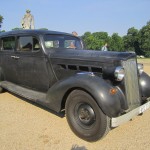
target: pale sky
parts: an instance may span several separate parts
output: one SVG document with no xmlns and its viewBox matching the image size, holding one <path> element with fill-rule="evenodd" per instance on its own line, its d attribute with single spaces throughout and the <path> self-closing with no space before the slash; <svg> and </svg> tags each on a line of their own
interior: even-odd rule
<svg viewBox="0 0 150 150">
<path fill-rule="evenodd" d="M 150 19 L 150 0 L 79 0 L 38 0 L 1 0 L 0 7 L 0 13 L 4 18 L 1 31 L 2 30 L 8 31 L 12 29 L 17 27 L 21 27 L 21 20 L 26 12 L 27 9 L 30 9 L 35 21 L 35 29 L 43 28 L 47 28 L 51 30 L 66 32 L 70 33 L 75 30 L 79 35 L 83 35 L 84 33 L 88 31 L 92 33 L 101 31 L 108 32 L 109 35 L 112 35 L 112 33 L 117 33 L 121 36 L 125 35 L 130 27 L 134 27 L 140 30 Z"/>
</svg>

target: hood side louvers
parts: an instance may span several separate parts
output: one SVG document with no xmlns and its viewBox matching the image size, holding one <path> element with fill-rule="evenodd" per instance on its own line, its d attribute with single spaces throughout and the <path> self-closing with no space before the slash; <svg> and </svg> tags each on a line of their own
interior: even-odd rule
<svg viewBox="0 0 150 150">
<path fill-rule="evenodd" d="M 83 66 L 79 65 L 81 66 L 73 65 L 59 64 L 58 64 L 61 68 L 62 69 L 71 70 L 78 71 L 91 72 L 98 73 L 102 73 L 102 68 L 100 67 L 87 66 Z"/>
</svg>

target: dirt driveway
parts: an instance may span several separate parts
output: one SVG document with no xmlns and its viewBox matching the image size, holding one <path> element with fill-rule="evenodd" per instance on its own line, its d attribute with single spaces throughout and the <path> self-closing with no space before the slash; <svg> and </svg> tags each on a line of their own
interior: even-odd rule
<svg viewBox="0 0 150 150">
<path fill-rule="evenodd" d="M 110 131 L 108 135 L 102 140 L 94 143 L 89 143 L 82 140 L 75 136 L 69 127 L 67 123 L 66 118 L 62 118 L 36 105 L 30 103 L 7 92 L 0 95 L 0 150 L 86 150 L 84 149 L 91 150 L 150 150 L 150 110 L 146 111 L 142 116 L 137 116 L 132 120 L 121 126 Z M 150 65 L 145 66 L 145 71 L 150 74 Z"/>
</svg>

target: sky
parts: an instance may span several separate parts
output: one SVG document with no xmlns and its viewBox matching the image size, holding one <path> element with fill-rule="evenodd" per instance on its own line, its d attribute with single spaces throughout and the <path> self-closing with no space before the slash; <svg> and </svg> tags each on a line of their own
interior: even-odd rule
<svg viewBox="0 0 150 150">
<path fill-rule="evenodd" d="M 46 28 L 50 30 L 59 31 L 70 33 L 75 30 L 80 36 L 87 32 L 107 32 L 110 36 L 114 33 L 118 33 L 121 36 L 126 35 L 129 28 L 134 27 L 139 30 L 150 20 L 150 0 L 1 0 L 0 7 L 0 14 L 4 18 L 1 30 L 9 31 L 10 30 L 17 27 L 21 28 L 21 20 L 25 14 L 27 9 L 31 10 L 31 14 L 34 16 L 35 28 L 37 29 L 42 28 Z"/>
</svg>

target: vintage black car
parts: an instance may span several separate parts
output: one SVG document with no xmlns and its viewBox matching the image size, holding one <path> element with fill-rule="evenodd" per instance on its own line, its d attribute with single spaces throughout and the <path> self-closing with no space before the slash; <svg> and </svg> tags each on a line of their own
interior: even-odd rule
<svg viewBox="0 0 150 150">
<path fill-rule="evenodd" d="M 81 39 L 71 34 L 61 32 L 42 30 L 19 30 L 17 31 L 13 31 L 0 33 L 0 91 L 1 93 L 4 89 L 33 101 L 49 108 L 58 113 L 65 111 L 66 117 L 72 131 L 81 138 L 88 141 L 96 141 L 106 135 L 110 129 L 116 127 L 129 120 L 135 116 L 141 114 L 150 107 L 150 78 L 143 70 L 143 64 L 137 64 L 136 54 L 132 52 L 114 52 L 108 51 L 106 52 L 90 50 L 84 50 L 83 44 Z"/>
</svg>

